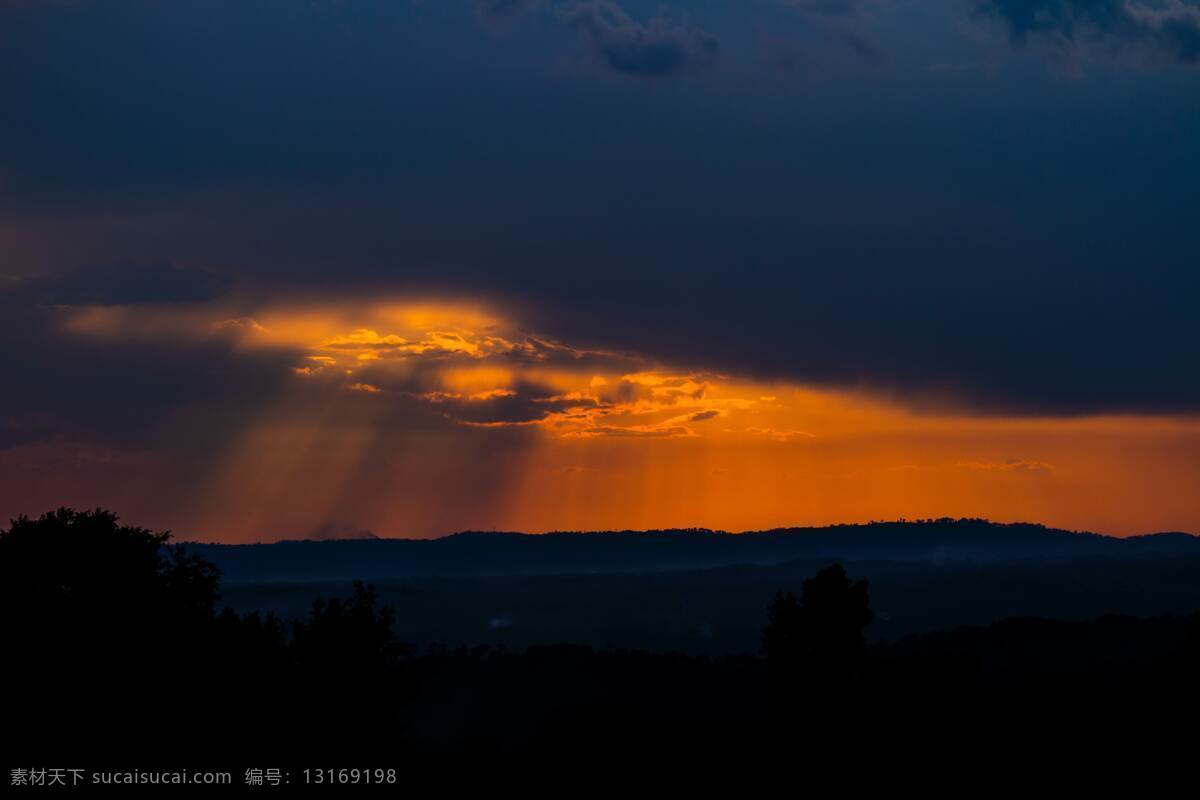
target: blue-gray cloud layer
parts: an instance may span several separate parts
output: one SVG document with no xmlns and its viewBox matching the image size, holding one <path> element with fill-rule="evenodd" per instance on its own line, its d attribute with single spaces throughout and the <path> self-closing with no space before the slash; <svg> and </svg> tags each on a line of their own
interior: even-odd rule
<svg viewBox="0 0 1200 800">
<path fill-rule="evenodd" d="M 1004 22 L 1014 43 L 1024 44 L 1031 40 L 1061 51 L 1072 52 L 1081 47 L 1093 46 L 1118 51 L 1133 51 L 1161 59 L 1187 64 L 1200 62 L 1200 4 L 1179 0 L 1152 3 L 1145 0 L 979 0 L 978 13 L 996 17 Z"/>
<path fill-rule="evenodd" d="M 618 72 L 644 76 L 665 76 L 680 73 L 696 67 L 709 65 L 716 60 L 719 44 L 716 37 L 698 28 L 656 17 L 644 24 L 634 20 L 619 6 L 610 0 L 577 0 L 562 7 L 559 12 L 563 21 L 601 54 L 606 63 Z"/>
</svg>

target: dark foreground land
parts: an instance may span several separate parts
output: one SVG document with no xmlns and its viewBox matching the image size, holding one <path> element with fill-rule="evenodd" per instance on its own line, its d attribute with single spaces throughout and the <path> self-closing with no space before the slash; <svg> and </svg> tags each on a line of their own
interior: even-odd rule
<svg viewBox="0 0 1200 800">
<path fill-rule="evenodd" d="M 106 512 L 62 512 L 18 522 L 0 536 L 8 727 L 21 733 L 7 751 L 10 760 L 32 753 L 158 759 L 189 753 L 214 758 L 371 766 L 382 759 L 413 771 L 449 769 L 458 781 L 515 765 L 578 764 L 603 772 L 638 761 L 699 776 L 719 764 L 777 762 L 810 769 L 843 760 L 888 769 L 920 759 L 992 759 L 992 770 L 1017 747 L 1026 761 L 1063 759 L 1085 745 L 1090 757 L 1154 743 L 1160 755 L 1190 739 L 1174 732 L 1192 730 L 1200 677 L 1200 609 L 1182 589 L 1172 592 L 1173 614 L 1101 614 L 1077 620 L 1022 617 L 888 638 L 868 635 L 880 615 L 874 580 L 820 560 L 755 567 L 768 591 L 758 595 L 754 646 L 722 653 L 673 651 L 671 646 L 599 647 L 576 643 L 418 644 L 397 633 L 397 613 L 369 584 L 357 583 L 293 616 L 225 607 L 219 570 L 204 557 L 172 548 L 163 535 L 121 525 Z M 684 570 L 647 597 L 719 607 L 729 593 L 706 597 L 702 571 Z M 1136 596 L 1137 579 L 1153 585 L 1174 568 L 1174 555 L 1116 564 L 1133 575 L 1113 597 Z M 586 595 L 593 578 L 554 578 Z M 891 608 L 906 607 L 899 591 L 886 601 Z M 957 574 L 951 585 L 967 585 L 972 572 Z M 982 581 L 981 596 L 1005 583 Z M 1103 562 L 1088 562 L 1095 575 L 1106 574 Z"/>
</svg>

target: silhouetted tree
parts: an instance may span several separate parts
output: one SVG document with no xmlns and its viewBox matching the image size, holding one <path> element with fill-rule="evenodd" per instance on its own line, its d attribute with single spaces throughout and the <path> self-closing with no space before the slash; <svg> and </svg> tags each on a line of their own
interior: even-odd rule
<svg viewBox="0 0 1200 800">
<path fill-rule="evenodd" d="M 761 652 L 772 662 L 793 661 L 799 658 L 802 648 L 801 637 L 803 636 L 799 602 L 793 592 L 776 592 L 768 608 L 767 617 L 767 624 L 763 631 Z"/>
<path fill-rule="evenodd" d="M 791 593 L 777 593 L 768 609 L 768 622 L 763 632 L 762 651 L 772 666 L 788 668 L 798 667 L 832 673 L 850 666 L 861 656 L 864 645 L 864 630 L 874 617 L 869 607 L 868 585 L 866 580 L 852 582 L 841 565 L 835 564 L 819 571 L 816 576 L 803 581 L 800 600 Z"/>
<path fill-rule="evenodd" d="M 227 663 L 231 662 L 256 664 L 263 668 L 286 667 L 289 638 L 287 625 L 273 613 L 262 615 L 256 611 L 241 615 L 227 606 L 216 618 L 214 639 L 219 650 L 215 657 Z"/>
<path fill-rule="evenodd" d="M 374 586 L 354 580 L 352 597 L 348 600 L 337 598 L 314 600 L 308 623 L 297 623 L 294 627 L 294 642 L 298 657 L 304 663 L 333 669 L 378 666 L 383 664 L 386 649 L 393 639 L 392 627 L 395 611 L 389 606 L 378 607 L 378 597 Z"/>
<path fill-rule="evenodd" d="M 64 650 L 102 653 L 107 661 L 130 660 L 147 649 L 162 652 L 203 638 L 212 619 L 220 576 L 216 566 L 170 543 L 171 534 L 120 524 L 116 515 L 106 510 L 77 511 L 61 508 L 35 519 L 19 516 L 7 531 L 0 532 L 0 625 L 8 642 L 20 642 L 23 662 L 52 661 Z"/>
</svg>

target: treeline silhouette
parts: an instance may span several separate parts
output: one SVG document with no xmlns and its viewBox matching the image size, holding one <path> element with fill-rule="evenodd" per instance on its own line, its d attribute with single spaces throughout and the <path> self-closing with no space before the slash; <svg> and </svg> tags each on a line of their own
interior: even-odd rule
<svg viewBox="0 0 1200 800">
<path fill-rule="evenodd" d="M 538 533 L 464 532 L 433 539 L 286 540 L 268 544 L 194 544 L 192 549 L 219 566 L 231 581 L 312 581 L 338 579 L 347 576 L 370 578 L 576 574 L 621 574 L 703 569 L 750 564 L 779 564 L 797 560 L 834 562 L 840 560 L 950 563 L 963 560 L 985 563 L 1027 559 L 1065 563 L 1098 559 L 1125 561 L 1154 557 L 1200 558 L 1200 537 L 1177 532 L 1121 538 L 1055 529 L 1028 523 L 1001 524 L 979 519 L 943 519 L 779 529 L 736 534 L 702 529 Z"/>
<path fill-rule="evenodd" d="M 1200 615 L 1140 619 L 1113 616 L 1082 623 L 1019 619 L 868 646 L 863 633 L 872 618 L 869 586 L 834 563 L 797 587 L 765 598 L 761 654 L 712 658 L 649 651 L 605 650 L 550 643 L 516 652 L 494 647 L 419 649 L 394 640 L 392 608 L 381 605 L 373 587 L 356 581 L 348 598 L 317 598 L 305 620 L 220 608 L 220 570 L 172 541 L 170 534 L 122 524 L 112 512 L 60 509 L 35 519 L 19 517 L 0 536 L 0 633 L 4 638 L 8 712 L 32 733 L 89 732 L 92 746 L 118 745 L 100 733 L 118 719 L 124 728 L 178 747 L 210 745 L 317 751 L 387 746 L 434 758 L 468 753 L 579 753 L 619 746 L 632 752 L 677 753 L 712 747 L 756 752 L 863 735 L 864 726 L 897 734 L 914 717 L 952 719 L 959 730 L 1022 724 L 1023 714 L 1048 711 L 1077 722 L 1101 713 L 1108 720 L 1165 705 L 1181 710 L 1194 702 L 1200 661 Z"/>
</svg>

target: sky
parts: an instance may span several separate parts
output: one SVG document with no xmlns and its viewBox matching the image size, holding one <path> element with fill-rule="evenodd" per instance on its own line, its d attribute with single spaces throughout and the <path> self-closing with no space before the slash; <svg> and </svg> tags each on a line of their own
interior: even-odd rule
<svg viewBox="0 0 1200 800">
<path fill-rule="evenodd" d="M 175 0 L 0 0 L 0 519 L 66 506 L 111 508 L 127 520 L 199 540 L 238 542 L 345 535 L 428 537 L 464 530 L 550 530 L 699 527 L 735 530 L 952 515 L 1029 522 L 1121 535 L 1200 527 L 1200 6 L 1192 0 Z"/>
</svg>

